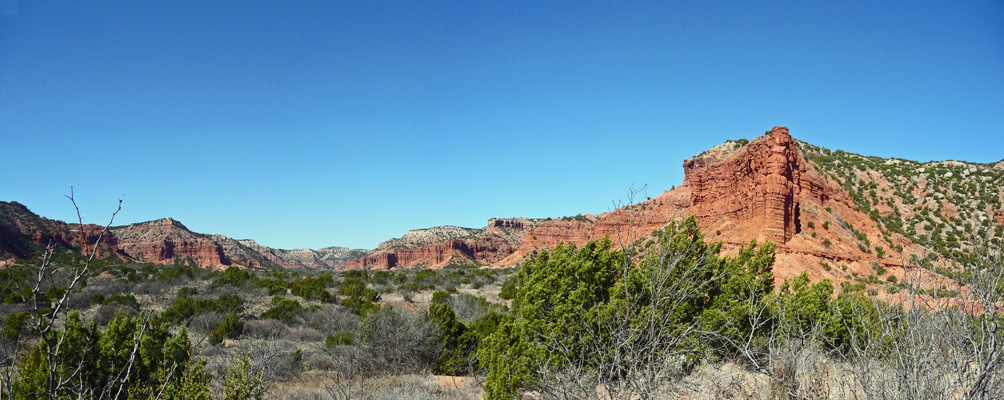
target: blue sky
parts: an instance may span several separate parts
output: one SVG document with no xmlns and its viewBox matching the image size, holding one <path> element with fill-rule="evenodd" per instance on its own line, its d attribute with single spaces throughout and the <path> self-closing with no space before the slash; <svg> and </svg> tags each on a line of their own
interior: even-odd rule
<svg viewBox="0 0 1004 400">
<path fill-rule="evenodd" d="M 443 225 L 482 227 L 490 217 L 550 217 L 607 211 L 633 187 L 647 184 L 650 197 L 682 183 L 682 160 L 728 139 L 756 137 L 775 125 L 787 125 L 795 138 L 833 149 L 923 161 L 951 159 L 993 163 L 1004 158 L 1004 3 L 997 1 L 947 2 L 797 2 L 734 6 L 731 2 L 185 2 L 112 2 L 18 1 L 0 15 L 0 201 L 18 201 L 47 218 L 72 220 L 72 208 L 64 196 L 72 184 L 89 223 L 105 223 L 120 196 L 125 198 L 117 225 L 173 216 L 197 232 L 224 234 L 282 248 L 341 246 L 367 248 L 412 229 Z"/>
</svg>

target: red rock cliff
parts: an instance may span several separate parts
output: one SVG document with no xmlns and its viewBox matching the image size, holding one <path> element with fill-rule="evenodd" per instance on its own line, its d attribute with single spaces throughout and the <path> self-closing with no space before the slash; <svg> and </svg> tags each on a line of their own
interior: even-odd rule
<svg viewBox="0 0 1004 400">
<path fill-rule="evenodd" d="M 735 222 L 747 236 L 765 238 L 784 245 L 796 234 L 800 232 L 800 213 L 799 204 L 802 199 L 811 199 L 824 204 L 832 195 L 831 191 L 825 189 L 818 175 L 807 173 L 810 167 L 801 155 L 786 127 L 774 127 L 767 135 L 756 139 L 729 155 L 728 149 L 710 152 L 684 161 L 685 183 L 691 190 L 690 209 L 704 229 L 725 220 Z"/>
<path fill-rule="evenodd" d="M 114 233 L 120 238 L 120 248 L 133 257 L 143 261 L 161 264 L 172 264 L 177 257 L 181 262 L 191 257 L 200 267 L 221 268 L 231 265 L 220 244 L 206 235 L 202 235 L 191 232 L 179 222 L 169 218 L 135 224 L 116 229 Z"/>
<path fill-rule="evenodd" d="M 522 218 L 494 218 L 489 220 L 487 226 L 481 229 L 450 227 L 439 227 L 412 231 L 401 238 L 390 240 L 380 245 L 377 251 L 367 256 L 348 260 L 345 268 L 352 269 L 367 268 L 380 269 L 411 268 L 415 267 L 438 268 L 453 264 L 490 263 L 495 262 L 513 253 L 525 240 L 529 231 L 541 224 L 541 220 Z"/>
<path fill-rule="evenodd" d="M 15 257 L 28 258 L 38 256 L 33 249 L 26 247 L 22 239 L 44 248 L 47 244 L 59 245 L 88 253 L 94 249 L 94 244 L 98 243 L 96 257 L 100 259 L 129 259 L 126 255 L 119 250 L 116 237 L 111 232 L 103 232 L 104 227 L 93 224 L 77 225 L 41 217 L 35 214 L 22 204 L 15 202 L 0 202 L 0 258 Z"/>
</svg>

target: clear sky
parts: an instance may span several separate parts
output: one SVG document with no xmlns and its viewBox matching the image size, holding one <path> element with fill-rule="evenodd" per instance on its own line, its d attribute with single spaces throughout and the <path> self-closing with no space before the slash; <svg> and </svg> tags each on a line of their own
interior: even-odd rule
<svg viewBox="0 0 1004 400">
<path fill-rule="evenodd" d="M 775 125 L 787 125 L 795 138 L 832 149 L 922 161 L 952 159 L 990 163 L 1004 159 L 1004 3 L 998 1 L 796 2 L 754 5 L 749 2 L 444 2 L 337 1 L 309 2 L 223 1 L 3 1 L 0 20 L 0 201 L 18 201 L 45 217 L 72 221 L 72 207 L 64 197 L 72 184 L 89 223 L 105 223 L 119 197 L 125 197 L 117 225 L 173 216 L 195 231 L 251 239 L 278 248 L 370 247 L 412 229 L 443 225 L 483 227 L 488 217 L 552 217 L 607 211 L 634 186 L 648 185 L 649 197 L 682 183 L 682 160 L 729 139 L 756 137 Z"/>
</svg>

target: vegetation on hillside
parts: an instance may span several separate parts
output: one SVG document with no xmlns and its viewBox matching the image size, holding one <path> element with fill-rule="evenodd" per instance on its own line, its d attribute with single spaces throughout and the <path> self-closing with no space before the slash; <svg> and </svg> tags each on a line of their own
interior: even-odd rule
<svg viewBox="0 0 1004 400">
<path fill-rule="evenodd" d="M 933 268 L 940 256 L 964 263 L 972 261 L 977 238 L 1004 238 L 1004 228 L 994 222 L 995 213 L 1003 209 L 1004 169 L 996 168 L 992 165 L 951 161 L 922 163 L 909 160 L 863 156 L 838 150 L 834 151 L 800 142 L 805 155 L 823 175 L 845 189 L 852 197 L 856 206 L 879 224 L 886 242 L 892 248 L 891 233 L 895 232 L 933 251 L 927 259 L 911 260 L 916 264 Z"/>
<path fill-rule="evenodd" d="M 874 243 L 851 224 L 840 223 L 870 253 L 899 252 L 890 237 L 895 232 L 935 251 L 917 263 L 928 269 L 912 269 L 897 279 L 876 262 L 873 275 L 842 283 L 839 291 L 831 280 L 810 281 L 807 273 L 776 285 L 772 271 L 774 244 L 751 242 L 729 255 L 720 254 L 721 244 L 706 241 L 693 217 L 671 224 L 634 243 L 617 245 L 606 239 L 536 251 L 517 269 L 480 269 L 468 264 L 441 269 L 330 271 L 228 268 L 220 271 L 199 270 L 191 260 L 177 260 L 174 265 L 132 264 L 97 259 L 93 250 L 48 246 L 40 259 L 25 258 L 0 270 L 0 397 L 20 399 L 53 398 L 265 398 L 287 393 L 287 398 L 391 398 L 404 397 L 509 399 L 528 394 L 534 398 L 673 398 L 677 397 L 927 399 L 954 398 L 990 399 L 1004 397 L 1004 271 L 1000 228 L 991 221 L 1000 208 L 1004 174 L 990 166 L 949 162 L 923 164 L 866 157 L 800 144 L 817 169 L 849 192 L 855 205 L 878 222 L 885 242 Z M 449 390 L 405 378 L 432 374 L 468 378 L 479 385 Z M 874 283 L 892 288 L 881 298 L 867 288 Z M 817 220 L 810 231 L 837 229 Z M 954 260 L 954 268 L 939 268 L 938 260 Z M 824 270 L 843 268 L 821 262 Z"/>
</svg>

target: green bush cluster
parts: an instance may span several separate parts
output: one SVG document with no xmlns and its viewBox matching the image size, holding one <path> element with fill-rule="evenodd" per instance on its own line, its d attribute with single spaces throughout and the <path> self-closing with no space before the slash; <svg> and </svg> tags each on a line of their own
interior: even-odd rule
<svg viewBox="0 0 1004 400">
<path fill-rule="evenodd" d="M 216 345 L 222 343 L 224 339 L 232 338 L 236 338 L 242 334 L 244 330 L 244 323 L 236 312 L 231 312 L 225 316 L 223 320 L 215 324 L 210 332 L 209 339 L 209 343 Z"/>
<path fill-rule="evenodd" d="M 365 282 L 361 278 L 349 276 L 345 278 L 341 283 L 339 290 L 339 294 L 346 297 L 339 303 L 344 307 L 348 308 L 352 312 L 360 316 L 364 316 L 380 308 L 376 303 L 380 297 L 379 292 L 367 287 Z"/>
<path fill-rule="evenodd" d="M 203 370 L 202 363 L 193 363 L 190 340 L 184 328 L 174 335 L 169 332 L 166 324 L 152 324 L 144 326 L 145 316 L 132 317 L 125 314 L 118 314 L 103 331 L 93 323 L 85 324 L 77 312 L 71 312 L 62 330 L 49 332 L 46 337 L 39 341 L 20 365 L 20 373 L 12 383 L 15 399 L 73 398 L 82 393 L 128 393 L 129 397 L 146 398 L 162 393 L 160 397 L 169 399 L 192 398 L 208 399 L 208 375 Z M 59 379 L 74 376 L 72 384 L 65 384 L 57 389 Z"/>
<path fill-rule="evenodd" d="M 650 320 L 664 321 L 647 341 L 654 343 L 671 343 L 676 349 L 660 347 L 651 354 L 670 352 L 683 355 L 678 366 L 684 370 L 701 359 L 723 360 L 741 356 L 759 364 L 770 357 L 766 343 L 779 338 L 802 337 L 818 329 L 828 350 L 847 354 L 851 341 L 876 325 L 875 302 L 866 295 L 866 283 L 844 284 L 842 293 L 834 299 L 834 285 L 827 279 L 812 284 L 805 273 L 775 289 L 771 268 L 774 261 L 774 245 L 751 243 L 740 248 L 734 257 L 719 255 L 720 244 L 705 244 L 695 220 L 691 217 L 678 225 L 672 224 L 654 234 L 660 244 L 642 257 L 625 257 L 622 251 L 613 249 L 609 239 L 588 242 L 580 248 L 564 244 L 532 255 L 524 264 L 514 281 L 512 312 L 500 318 L 491 330 L 479 339 L 476 352 L 479 364 L 487 370 L 485 389 L 488 399 L 511 399 L 521 389 L 533 390 L 545 383 L 540 371 L 560 371 L 574 361 L 576 369 L 611 362 L 613 343 L 602 344 L 615 339 L 610 327 L 618 326 L 627 331 L 651 329 Z M 437 321 L 444 333 L 444 349 L 462 349 L 471 344 L 463 340 L 466 327 L 457 322 L 444 303 L 430 307 L 430 317 Z M 445 373 L 461 363 L 460 350 L 444 351 L 439 367 Z M 692 284 L 693 291 L 667 292 L 667 287 L 684 287 Z M 661 302 L 656 300 L 680 295 L 687 296 L 677 302 Z M 598 348 L 608 348 L 611 354 L 593 354 Z M 656 280 L 654 271 L 662 271 L 666 280 Z M 556 356 L 553 349 L 562 349 L 562 356 Z"/>
<path fill-rule="evenodd" d="M 176 297 L 171 306 L 161 313 L 159 319 L 163 321 L 178 324 L 185 323 L 193 317 L 202 313 L 212 311 L 224 313 L 240 313 L 244 308 L 243 300 L 239 296 L 230 294 L 224 294 L 215 299 L 197 299 L 185 296 Z"/>
<path fill-rule="evenodd" d="M 261 319 L 274 319 L 282 321 L 286 323 L 292 323 L 302 317 L 306 310 L 297 300 L 284 298 L 281 296 L 276 295 L 271 300 L 272 307 L 261 314 Z"/>
<path fill-rule="evenodd" d="M 316 300 L 328 303 L 333 303 L 337 301 L 336 297 L 326 290 L 334 285 L 334 281 L 332 275 L 327 273 L 314 277 L 305 277 L 294 281 L 289 285 L 290 293 L 308 300 Z"/>
<path fill-rule="evenodd" d="M 330 348 L 334 348 L 339 345 L 348 345 L 352 344 L 353 331 L 342 330 L 334 333 L 328 336 L 325 340 L 325 346 L 330 349 Z"/>
</svg>

